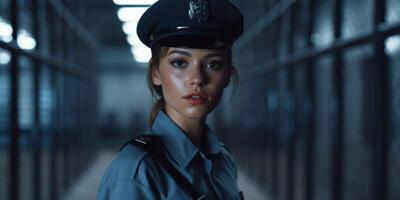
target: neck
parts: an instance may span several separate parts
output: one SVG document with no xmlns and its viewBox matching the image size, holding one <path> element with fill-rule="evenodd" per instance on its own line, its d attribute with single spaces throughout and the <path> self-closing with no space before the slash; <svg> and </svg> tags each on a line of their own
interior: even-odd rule
<svg viewBox="0 0 400 200">
<path fill-rule="evenodd" d="M 169 117 L 181 128 L 186 135 L 196 147 L 200 148 L 203 134 L 204 133 L 205 125 L 205 119 L 189 118 L 184 116 L 172 109 L 168 109 L 168 107 L 166 107 L 166 112 Z"/>
</svg>

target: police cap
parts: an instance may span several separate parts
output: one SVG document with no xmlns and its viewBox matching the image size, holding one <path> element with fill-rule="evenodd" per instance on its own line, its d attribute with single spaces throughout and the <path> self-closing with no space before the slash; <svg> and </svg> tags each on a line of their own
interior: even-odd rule
<svg viewBox="0 0 400 200">
<path fill-rule="evenodd" d="M 234 41 L 242 35 L 243 31 L 243 14 L 232 3 L 227 0 L 159 0 L 146 10 L 138 22 L 137 33 L 141 41 L 147 46 L 151 48 L 156 45 L 165 46 L 183 46 L 195 48 L 222 48 L 231 47 Z"/>
</svg>

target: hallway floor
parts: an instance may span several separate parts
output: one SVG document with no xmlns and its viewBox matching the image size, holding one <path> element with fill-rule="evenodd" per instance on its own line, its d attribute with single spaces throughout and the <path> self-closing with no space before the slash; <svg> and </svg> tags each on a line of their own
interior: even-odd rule
<svg viewBox="0 0 400 200">
<path fill-rule="evenodd" d="M 72 186 L 65 196 L 63 200 L 83 200 L 96 199 L 96 194 L 99 182 L 106 168 L 109 164 L 115 155 L 115 152 L 109 151 L 101 151 L 97 156 L 94 162 L 89 166 L 87 170 L 82 176 L 78 178 L 76 183 Z M 239 170 L 238 184 L 244 194 L 244 198 L 247 200 L 268 200 L 267 196 L 262 191 L 246 174 Z"/>
</svg>

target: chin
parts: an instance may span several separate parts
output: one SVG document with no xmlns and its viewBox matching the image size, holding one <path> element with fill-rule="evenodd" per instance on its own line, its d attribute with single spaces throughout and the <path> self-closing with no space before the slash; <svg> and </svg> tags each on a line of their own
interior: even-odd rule
<svg viewBox="0 0 400 200">
<path fill-rule="evenodd" d="M 190 107 L 192 108 L 188 108 L 183 111 L 188 118 L 197 119 L 203 119 L 207 117 L 207 116 L 211 111 L 211 109 L 204 108 L 198 107 Z"/>
</svg>

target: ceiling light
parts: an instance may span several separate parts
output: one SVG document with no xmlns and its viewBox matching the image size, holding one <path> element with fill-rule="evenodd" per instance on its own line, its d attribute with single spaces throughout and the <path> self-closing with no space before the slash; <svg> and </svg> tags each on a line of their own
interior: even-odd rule
<svg viewBox="0 0 400 200">
<path fill-rule="evenodd" d="M 8 51 L 2 50 L 0 48 L 0 65 L 5 65 L 9 63 L 11 59 L 11 55 Z"/>
<path fill-rule="evenodd" d="M 140 63 L 146 63 L 150 60 L 151 56 L 151 50 L 147 47 L 143 45 L 139 45 L 141 46 L 133 46 L 131 47 L 131 51 L 133 55 L 135 60 Z"/>
<path fill-rule="evenodd" d="M 136 30 L 138 21 L 129 21 L 131 22 L 127 22 L 123 23 L 123 26 L 122 27 L 125 34 L 130 35 L 136 35 Z"/>
<path fill-rule="evenodd" d="M 149 7 L 123 7 L 118 9 L 117 14 L 120 20 L 125 22 L 130 21 L 138 21 L 143 14 L 147 9 Z"/>
<path fill-rule="evenodd" d="M 0 20 L 0 36 L 11 36 L 13 32 L 13 29 L 12 29 L 11 25 L 4 21 Z"/>
<path fill-rule="evenodd" d="M 149 5 L 153 4 L 158 1 L 156 0 L 113 0 L 113 2 L 117 5 Z"/>
<path fill-rule="evenodd" d="M 20 48 L 28 50 L 34 49 L 36 46 L 36 42 L 32 37 L 27 31 L 22 29 L 22 30 L 19 31 L 17 39 L 17 43 Z"/>
<path fill-rule="evenodd" d="M 8 43 L 12 41 L 12 36 L 1 36 L 0 34 L 0 40 L 1 40 Z"/>
<path fill-rule="evenodd" d="M 390 37 L 385 40 L 385 49 L 387 54 L 392 55 L 393 55 L 400 50 L 400 35 L 395 35 Z"/>
<path fill-rule="evenodd" d="M 12 40 L 12 35 L 13 31 L 12 27 L 8 22 L 1 18 L 0 19 L 0 40 L 4 41 L 5 42 L 11 42 Z"/>
<path fill-rule="evenodd" d="M 128 43 L 132 46 L 140 46 L 144 44 L 140 41 L 140 40 L 137 35 L 129 35 L 127 38 Z"/>
</svg>

